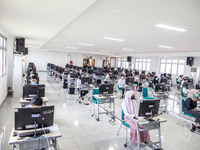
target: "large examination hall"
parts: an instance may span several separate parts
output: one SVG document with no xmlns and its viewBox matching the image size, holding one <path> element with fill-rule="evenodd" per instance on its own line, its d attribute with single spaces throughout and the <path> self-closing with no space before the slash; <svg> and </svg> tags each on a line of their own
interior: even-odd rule
<svg viewBox="0 0 200 150">
<path fill-rule="evenodd" d="M 0 150 L 200 150 L 200 0 L 0 0 Z"/>
</svg>

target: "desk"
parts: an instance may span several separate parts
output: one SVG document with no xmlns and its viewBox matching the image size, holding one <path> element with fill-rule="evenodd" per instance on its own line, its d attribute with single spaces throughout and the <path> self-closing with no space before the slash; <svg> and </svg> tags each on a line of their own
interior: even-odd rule
<svg viewBox="0 0 200 150">
<path fill-rule="evenodd" d="M 94 98 L 98 99 L 97 100 L 98 111 L 97 118 L 96 120 L 99 121 L 99 118 L 100 114 L 104 114 L 111 115 L 111 117 L 114 121 L 115 119 L 115 106 L 114 99 L 118 97 L 116 96 L 106 96 L 94 95 Z M 105 111 L 106 112 L 100 112 L 99 107 L 100 109 L 100 104 L 105 104 L 106 103 L 111 103 L 109 104 L 113 103 L 113 111 L 109 111 L 103 108 Z M 94 111 L 95 113 L 95 110 Z"/>
<path fill-rule="evenodd" d="M 134 116 L 136 115 L 129 115 L 128 118 L 136 124 L 137 132 L 138 149 L 139 150 L 140 150 L 140 147 L 145 146 L 149 146 L 154 149 L 161 149 L 161 138 L 160 123 L 167 122 L 167 120 L 162 118 L 158 116 L 159 117 L 153 117 L 153 120 L 156 120 L 154 121 L 149 121 L 145 119 L 139 119 L 141 118 L 135 119 Z M 158 135 L 159 141 L 157 142 L 152 142 L 152 141 L 147 144 L 142 145 L 141 143 L 140 145 L 140 136 L 139 132 L 142 131 L 146 131 L 153 130 L 157 129 L 158 129 Z M 139 126 L 143 126 L 144 127 L 143 129 L 139 128 Z M 156 145 L 159 144 L 159 146 Z"/>
<path fill-rule="evenodd" d="M 21 97 L 19 102 L 21 105 L 22 108 L 25 104 L 26 105 L 30 104 L 31 101 L 30 100 L 26 100 L 26 97 L 24 100 L 23 97 Z M 43 105 L 46 105 L 47 101 L 48 103 L 48 98 L 46 97 L 41 97 L 43 101 Z"/>
<path fill-rule="evenodd" d="M 16 144 L 20 145 L 19 146 L 19 149 L 22 150 L 38 149 L 38 146 L 41 150 L 44 145 L 45 149 L 48 145 L 47 142 L 47 138 L 49 142 L 49 146 L 53 146 L 55 150 L 57 150 L 57 138 L 62 137 L 62 135 L 56 123 L 54 123 L 54 125 L 49 127 L 43 128 L 45 129 L 49 129 L 50 131 L 51 132 L 46 135 L 42 135 L 39 137 L 33 138 L 35 137 L 29 137 L 21 138 L 18 136 L 19 134 L 20 133 L 32 131 L 34 131 L 34 129 L 32 130 L 15 130 L 14 128 L 12 129 L 8 144 L 11 145 L 12 145 L 12 150 L 14 150 L 16 148 Z M 13 136 L 14 131 L 15 132 L 18 132 L 18 134 L 17 136 Z M 39 140 L 40 142 L 42 144 L 39 144 Z M 42 128 L 37 128 L 40 129 Z"/>
</svg>

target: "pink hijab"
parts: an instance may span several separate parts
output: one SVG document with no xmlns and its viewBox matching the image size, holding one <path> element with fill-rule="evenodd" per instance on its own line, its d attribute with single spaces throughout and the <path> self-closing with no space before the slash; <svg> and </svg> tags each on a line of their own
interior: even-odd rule
<svg viewBox="0 0 200 150">
<path fill-rule="evenodd" d="M 187 98 L 191 98 L 194 102 L 195 101 L 198 99 L 195 97 L 195 93 L 196 95 L 199 91 L 196 89 L 192 89 L 188 92 L 187 97 Z"/>
<path fill-rule="evenodd" d="M 126 107 L 129 114 L 137 114 L 137 105 L 135 100 L 133 99 L 132 101 L 131 96 L 135 93 L 132 91 L 127 91 L 126 95 L 125 96 L 124 104 Z"/>
</svg>

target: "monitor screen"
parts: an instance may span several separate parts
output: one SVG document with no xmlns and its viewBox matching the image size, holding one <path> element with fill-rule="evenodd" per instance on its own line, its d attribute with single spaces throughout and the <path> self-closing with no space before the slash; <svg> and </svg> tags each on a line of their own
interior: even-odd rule
<svg viewBox="0 0 200 150">
<path fill-rule="evenodd" d="M 134 83 L 134 78 L 128 77 L 127 76 L 125 83 L 128 85 L 130 85 Z"/>
<path fill-rule="evenodd" d="M 82 77 L 81 80 L 81 84 L 92 84 L 93 77 Z"/>
<path fill-rule="evenodd" d="M 23 98 L 32 96 L 33 94 L 35 96 L 36 95 L 40 97 L 45 97 L 45 85 L 43 84 L 39 84 L 35 85 L 24 85 L 23 88 Z"/>
<path fill-rule="evenodd" d="M 41 106 L 41 107 L 23 108 L 15 108 L 15 130 L 24 130 L 31 129 L 35 128 L 35 124 L 36 124 L 36 128 L 38 128 L 52 126 L 54 121 L 54 106 Z"/>
<path fill-rule="evenodd" d="M 155 92 L 165 92 L 165 84 L 161 83 L 157 83 L 155 87 Z"/>
<path fill-rule="evenodd" d="M 99 88 L 99 94 L 113 94 L 113 84 L 101 84 Z"/>
<path fill-rule="evenodd" d="M 147 118 L 151 116 L 151 113 L 153 117 L 154 116 L 158 115 L 159 111 L 160 100 L 141 100 L 140 102 L 138 116 L 142 116 L 140 117 L 145 116 Z"/>
</svg>

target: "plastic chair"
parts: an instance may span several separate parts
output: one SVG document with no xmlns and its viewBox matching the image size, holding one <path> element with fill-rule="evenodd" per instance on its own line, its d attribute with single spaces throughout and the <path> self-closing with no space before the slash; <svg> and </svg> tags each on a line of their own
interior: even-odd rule
<svg viewBox="0 0 200 150">
<path fill-rule="evenodd" d="M 99 89 L 93 89 L 92 96 L 92 102 L 94 105 L 94 114 L 92 114 L 92 118 L 95 114 L 95 104 L 97 104 L 97 100 L 94 96 L 94 95 L 98 95 L 99 93 Z M 99 104 L 100 103 L 103 101 L 99 100 Z M 90 108 L 91 108 L 91 107 L 90 106 Z"/>
<path fill-rule="evenodd" d="M 192 118 L 194 118 L 194 116 L 189 114 L 185 112 L 184 111 L 185 100 L 183 99 L 182 98 L 181 105 L 181 111 L 182 115 L 181 113 L 181 118 L 177 124 L 178 125 L 181 119 L 182 120 L 184 117 L 185 116 L 190 118 L 187 120 L 192 121 Z M 184 124 L 185 122 L 185 121 L 184 119 Z M 188 118 L 184 118 L 186 119 Z"/>
<path fill-rule="evenodd" d="M 122 108 L 121 120 L 121 124 L 117 134 L 118 136 L 121 129 L 121 128 L 123 124 L 126 128 L 126 143 L 124 145 L 126 148 L 128 146 L 127 141 L 127 135 L 128 131 L 127 133 L 128 128 L 130 128 L 130 127 L 124 120 L 124 115 L 125 115 L 123 111 L 123 110 Z"/>
<path fill-rule="evenodd" d="M 147 87 L 143 87 L 142 89 L 142 93 L 143 99 L 147 100 L 152 99 L 154 99 L 154 97 L 149 97 L 148 94 L 148 88 Z"/>
</svg>

